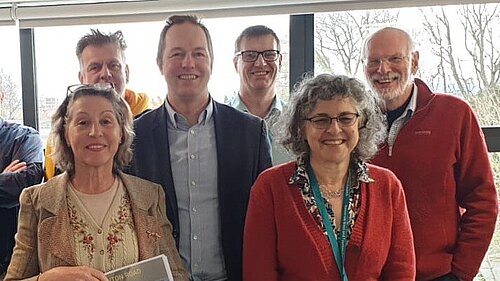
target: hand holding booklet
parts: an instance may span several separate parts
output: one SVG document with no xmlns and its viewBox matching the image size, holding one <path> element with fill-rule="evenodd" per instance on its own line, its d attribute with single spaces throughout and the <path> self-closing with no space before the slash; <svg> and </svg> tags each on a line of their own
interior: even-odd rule
<svg viewBox="0 0 500 281">
<path fill-rule="evenodd" d="M 174 281 L 167 257 L 163 254 L 145 260 L 110 271 L 105 274 L 109 281 Z"/>
</svg>

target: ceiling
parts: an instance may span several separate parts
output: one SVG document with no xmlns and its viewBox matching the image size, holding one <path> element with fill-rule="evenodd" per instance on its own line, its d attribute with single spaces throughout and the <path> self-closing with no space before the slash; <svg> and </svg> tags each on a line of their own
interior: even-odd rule
<svg viewBox="0 0 500 281">
<path fill-rule="evenodd" d="M 186 13 L 197 14 L 204 18 L 219 17 L 228 17 L 281 14 L 301 14 L 318 12 L 363 9 L 377 9 L 416 6 L 496 2 L 497 0 L 367 0 L 254 0 L 250 1 L 234 0 L 85 0 L 81 1 L 61 0 L 0 0 L 0 25 L 17 24 L 21 27 L 29 27 L 99 23 L 112 23 L 162 20 L 173 14 Z"/>
<path fill-rule="evenodd" d="M 69 5 L 93 4 L 106 3 L 113 3 L 134 2 L 138 2 L 159 1 L 157 0 L 81 0 L 77 1 L 71 0 L 49 0 L 51 1 L 43 0 L 20 0 L 16 1 L 8 0 L 0 0 L 0 7 L 10 7 L 14 5 L 18 7 L 29 7 L 46 6 Z"/>
</svg>

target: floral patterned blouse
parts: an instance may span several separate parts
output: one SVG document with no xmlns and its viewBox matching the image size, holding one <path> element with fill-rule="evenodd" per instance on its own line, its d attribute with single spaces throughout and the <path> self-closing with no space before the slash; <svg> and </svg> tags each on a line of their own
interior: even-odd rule
<svg viewBox="0 0 500 281">
<path fill-rule="evenodd" d="M 84 265 L 98 269 L 105 272 L 130 264 L 137 262 L 139 258 L 137 238 L 135 233 L 129 198 L 123 185 L 119 179 L 118 186 L 107 211 L 103 217 L 102 224 L 95 222 L 98 220 L 93 217 L 89 211 L 89 207 L 77 192 L 70 186 L 68 187 L 67 198 L 68 213 L 70 220 L 70 225 L 73 230 L 74 245 L 76 245 L 76 260 L 78 265 Z"/>
<path fill-rule="evenodd" d="M 310 186 L 310 182 L 307 172 L 308 158 L 299 158 L 297 161 L 297 166 L 296 170 L 289 180 L 289 184 L 298 185 L 301 189 L 304 202 L 306 207 L 311 214 L 315 221 L 322 229 L 324 234 L 328 240 L 328 235 L 314 197 L 313 191 Z M 351 176 L 352 186 L 350 190 L 349 213 L 349 220 L 347 224 L 347 240 L 349 240 L 357 217 L 359 213 L 361 203 L 360 199 L 361 193 L 360 195 L 361 190 L 359 186 L 359 182 L 373 182 L 373 180 L 369 178 L 367 164 L 356 158 L 351 162 L 350 167 L 351 171 L 356 171 Z M 332 206 L 327 199 L 323 197 L 324 203 L 330 218 L 331 223 L 334 229 L 336 229 L 336 235 L 339 236 L 341 232 L 336 227 L 336 217 L 333 211 Z"/>
</svg>

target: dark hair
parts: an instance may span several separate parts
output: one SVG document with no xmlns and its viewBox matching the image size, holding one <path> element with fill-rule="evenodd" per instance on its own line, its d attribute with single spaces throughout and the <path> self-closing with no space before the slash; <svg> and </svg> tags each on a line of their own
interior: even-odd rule
<svg viewBox="0 0 500 281">
<path fill-rule="evenodd" d="M 104 88 L 93 86 L 82 85 L 73 92 L 69 94 L 58 108 L 52 118 L 52 128 L 49 138 L 49 142 L 53 145 L 54 151 L 51 156 L 61 170 L 66 171 L 73 176 L 75 167 L 74 162 L 74 155 L 72 150 L 66 141 L 65 134 L 69 120 L 71 108 L 76 100 L 82 97 L 89 96 L 97 96 L 106 98 L 112 104 L 114 111 L 122 132 L 122 140 L 114 157 L 113 172 L 123 169 L 129 163 L 132 158 L 132 152 L 131 145 L 134 137 L 133 126 L 133 118 L 129 107 L 125 100 L 112 88 Z"/>
<path fill-rule="evenodd" d="M 248 27 L 244 30 L 242 32 L 237 38 L 235 42 L 235 53 L 240 51 L 240 48 L 241 42 L 244 38 L 257 37 L 268 35 L 272 35 L 276 41 L 277 43 L 277 47 L 278 51 L 281 51 L 280 41 L 278 37 L 274 31 L 266 26 L 262 25 L 254 25 L 256 26 L 252 26 Z"/>
<path fill-rule="evenodd" d="M 360 115 L 359 141 L 353 152 L 362 160 L 367 160 L 374 156 L 378 149 L 378 145 L 385 140 L 386 132 L 386 127 L 385 118 L 380 109 L 378 96 L 365 89 L 363 83 L 356 79 L 341 75 L 322 74 L 315 77 L 309 77 L 304 79 L 298 86 L 293 95 L 287 110 L 281 117 L 280 124 L 285 135 L 282 140 L 284 146 L 298 156 L 308 157 L 310 153 L 310 148 L 306 141 L 305 130 L 305 120 L 315 108 L 318 100 L 331 100 L 337 98 L 346 98 L 350 99 Z"/>
<path fill-rule="evenodd" d="M 197 16 L 193 15 L 171 15 L 166 21 L 166 23 L 161 32 L 158 47 L 157 57 L 156 59 L 157 65 L 161 68 L 163 61 L 163 53 L 165 49 L 166 42 L 165 41 L 165 36 L 168 30 L 173 26 L 178 24 L 189 23 L 193 24 L 201 28 L 205 34 L 208 46 L 208 51 L 210 56 L 211 62 L 211 67 L 212 69 L 214 58 L 213 49 L 211 37 L 209 32 L 205 25 L 201 21 Z"/>
<path fill-rule="evenodd" d="M 121 50 L 122 57 L 125 62 L 125 55 L 124 51 L 126 50 L 127 46 L 123 35 L 121 31 L 119 30 L 113 33 L 103 33 L 97 29 L 91 29 L 89 33 L 80 38 L 77 44 L 76 50 L 76 54 L 78 59 L 81 65 L 81 56 L 85 48 L 90 45 L 93 46 L 102 46 L 108 44 L 115 44 Z"/>
</svg>

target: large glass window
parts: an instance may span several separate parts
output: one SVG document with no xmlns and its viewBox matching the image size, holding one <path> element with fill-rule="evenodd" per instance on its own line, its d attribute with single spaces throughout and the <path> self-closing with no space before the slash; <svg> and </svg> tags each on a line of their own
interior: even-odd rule
<svg viewBox="0 0 500 281">
<path fill-rule="evenodd" d="M 19 44 L 19 29 L 15 26 L 0 26 L 0 34 L 2 34 L 2 50 L 0 53 L 0 91 L 4 94 L 4 98 L 0 108 L 0 115 L 3 119 L 21 123 L 23 123 L 21 86 L 21 74 Z"/>
<path fill-rule="evenodd" d="M 485 257 L 481 266 L 480 273 L 475 280 L 480 281 L 496 281 L 500 280 L 500 219 L 497 219 L 495 233 L 492 240 L 488 251 Z M 495 177 L 495 184 L 497 188 L 497 192 L 499 192 L 500 182 L 500 165 L 497 163 L 500 163 L 500 152 L 490 153 L 490 160 L 492 164 Z"/>
<path fill-rule="evenodd" d="M 156 55 L 159 36 L 165 22 L 148 22 L 142 23 L 115 24 L 84 26 L 44 27 L 34 29 L 35 37 L 39 116 L 39 121 L 42 138 L 46 139 L 50 130 L 50 117 L 65 96 L 67 85 L 79 83 L 78 78 L 79 65 L 76 56 L 76 44 L 80 37 L 89 32 L 90 28 L 97 28 L 104 32 L 113 32 L 117 30 L 122 30 L 128 46 L 126 53 L 126 57 L 130 70 L 130 80 L 127 87 L 135 91 L 147 93 L 152 99 L 155 106 L 160 105 L 164 100 L 167 90 L 166 83 L 156 64 Z M 280 38 L 284 55 L 283 64 L 277 91 L 286 101 L 288 97 L 288 37 L 289 15 L 281 16 L 268 16 L 233 18 L 209 19 L 202 20 L 211 33 L 214 50 L 214 60 L 213 71 L 209 84 L 209 90 L 214 99 L 223 103 L 239 90 L 239 78 L 233 65 L 234 47 L 234 42 L 241 31 L 250 25 L 265 24 L 274 30 Z"/>
</svg>

